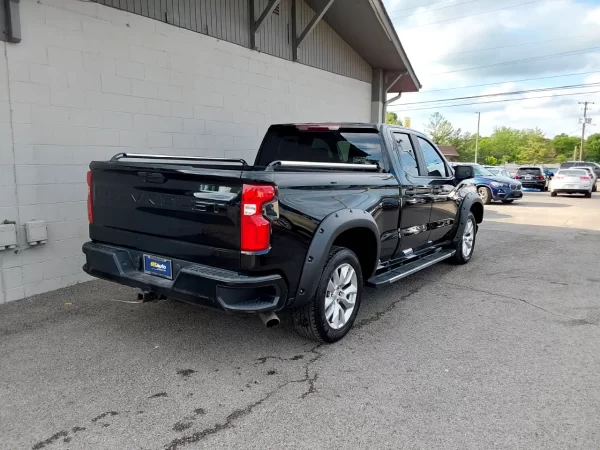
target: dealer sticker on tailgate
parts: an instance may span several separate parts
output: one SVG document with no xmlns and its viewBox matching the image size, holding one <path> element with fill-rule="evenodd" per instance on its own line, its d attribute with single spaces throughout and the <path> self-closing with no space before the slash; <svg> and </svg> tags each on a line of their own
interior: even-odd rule
<svg viewBox="0 0 600 450">
<path fill-rule="evenodd" d="M 153 275 L 169 279 L 172 279 L 172 264 L 171 260 L 164 259 L 149 255 L 143 254 L 144 262 L 144 272 Z"/>
</svg>

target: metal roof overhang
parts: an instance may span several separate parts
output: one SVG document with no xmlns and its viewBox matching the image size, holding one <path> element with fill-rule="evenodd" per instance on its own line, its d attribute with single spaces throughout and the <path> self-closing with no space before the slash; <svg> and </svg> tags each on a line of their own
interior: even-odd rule
<svg viewBox="0 0 600 450">
<path fill-rule="evenodd" d="M 325 21 L 367 62 L 374 68 L 384 70 L 389 76 L 388 81 L 392 81 L 400 74 L 406 74 L 398 78 L 387 91 L 393 93 L 408 92 L 416 92 L 422 87 L 401 44 L 398 36 L 381 0 L 335 0 L 324 15 Z M 319 11 L 327 4 L 329 0 L 304 0 L 315 11 Z"/>
</svg>

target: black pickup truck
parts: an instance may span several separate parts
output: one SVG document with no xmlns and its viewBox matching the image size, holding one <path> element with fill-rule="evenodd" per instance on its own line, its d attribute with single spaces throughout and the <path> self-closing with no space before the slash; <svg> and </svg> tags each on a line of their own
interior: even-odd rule
<svg viewBox="0 0 600 450">
<path fill-rule="evenodd" d="M 277 312 L 290 309 L 295 328 L 305 336 L 319 341 L 336 342 L 350 330 L 359 309 L 364 286 L 376 287 L 390 284 L 445 259 L 464 265 L 472 258 L 478 226 L 485 210 L 474 186 L 472 166 L 462 166 L 453 170 L 427 136 L 406 128 L 381 124 L 345 123 L 337 124 L 291 124 L 270 126 L 252 167 L 242 160 L 119 153 L 107 162 L 91 162 L 88 175 L 89 193 L 88 205 L 90 241 L 82 247 L 87 259 L 83 268 L 89 275 L 142 289 L 145 298 L 166 297 L 236 313 L 258 313 L 268 327 L 279 323 Z"/>
</svg>

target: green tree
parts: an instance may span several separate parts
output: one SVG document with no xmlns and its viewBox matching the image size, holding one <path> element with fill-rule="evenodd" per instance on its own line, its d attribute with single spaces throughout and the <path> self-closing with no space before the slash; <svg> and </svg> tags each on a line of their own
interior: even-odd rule
<svg viewBox="0 0 600 450">
<path fill-rule="evenodd" d="M 493 156 L 489 156 L 484 159 L 484 164 L 489 165 L 497 165 L 498 163 L 498 159 L 497 159 Z"/>
<path fill-rule="evenodd" d="M 452 124 L 438 112 L 436 112 L 431 115 L 428 123 L 425 127 L 426 132 L 429 134 L 434 142 L 439 145 L 451 145 L 451 142 L 460 135 L 460 130 L 455 130 Z"/>
<path fill-rule="evenodd" d="M 518 162 L 532 164 L 547 163 L 555 161 L 556 157 L 556 153 L 552 146 L 551 141 L 545 138 L 543 134 L 540 130 L 536 129 L 534 130 L 525 130 L 526 136 L 518 150 Z"/>
<path fill-rule="evenodd" d="M 585 160 L 591 161 L 600 162 L 600 133 L 596 133 L 588 137 L 585 144 L 584 148 L 585 156 Z"/>
<path fill-rule="evenodd" d="M 451 140 L 450 144 L 456 148 L 459 155 L 459 161 L 467 162 L 471 162 L 474 160 L 475 146 L 475 136 L 468 132 L 463 133 L 459 133 Z"/>
<path fill-rule="evenodd" d="M 402 125 L 402 123 L 400 119 L 398 119 L 398 117 L 396 113 L 392 112 L 386 112 L 386 122 L 387 124 L 398 125 Z"/>
<path fill-rule="evenodd" d="M 552 139 L 552 145 L 557 155 L 557 157 L 564 156 L 565 160 L 571 160 L 573 157 L 573 149 L 580 146 L 580 138 L 567 135 L 563 133 L 556 136 Z"/>
</svg>

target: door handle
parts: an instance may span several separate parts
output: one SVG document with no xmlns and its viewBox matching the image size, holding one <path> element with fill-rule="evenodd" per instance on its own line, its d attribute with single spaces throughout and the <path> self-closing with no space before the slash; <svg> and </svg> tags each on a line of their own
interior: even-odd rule
<svg viewBox="0 0 600 450">
<path fill-rule="evenodd" d="M 382 209 L 387 210 L 398 209 L 400 205 L 400 203 L 398 199 L 384 199 L 382 202 Z"/>
</svg>

